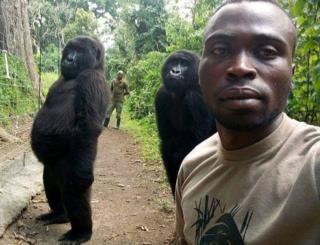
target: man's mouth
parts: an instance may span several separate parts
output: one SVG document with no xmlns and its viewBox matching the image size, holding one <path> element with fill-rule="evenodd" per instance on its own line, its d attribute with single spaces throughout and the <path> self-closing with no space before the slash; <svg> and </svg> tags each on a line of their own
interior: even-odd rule
<svg viewBox="0 0 320 245">
<path fill-rule="evenodd" d="M 218 98 L 223 104 L 224 107 L 231 110 L 254 110 L 260 105 L 262 98 L 261 94 L 256 90 L 252 88 L 246 87 L 231 87 L 233 88 L 228 88 L 219 93 Z"/>
<path fill-rule="evenodd" d="M 222 91 L 219 96 L 219 100 L 225 101 L 226 100 L 238 100 L 257 99 L 261 99 L 261 97 L 260 93 L 256 90 L 252 88 L 246 87 L 231 87 L 233 88 L 228 88 Z"/>
</svg>

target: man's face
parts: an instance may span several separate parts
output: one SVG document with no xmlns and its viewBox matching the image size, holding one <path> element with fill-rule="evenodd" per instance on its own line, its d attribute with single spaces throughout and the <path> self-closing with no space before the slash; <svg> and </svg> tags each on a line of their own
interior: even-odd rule
<svg viewBox="0 0 320 245">
<path fill-rule="evenodd" d="M 200 82 L 205 100 L 214 113 L 218 122 L 226 128 L 238 130 L 248 130 L 265 126 L 284 110 L 291 87 L 292 65 L 292 52 L 295 40 L 295 30 L 288 17 L 278 7 L 266 2 L 244 2 L 229 4 L 220 9 L 210 20 L 205 33 L 205 43 L 199 69 Z"/>
<path fill-rule="evenodd" d="M 118 73 L 117 76 L 118 80 L 122 80 L 123 76 L 123 74 L 122 73 Z"/>
</svg>

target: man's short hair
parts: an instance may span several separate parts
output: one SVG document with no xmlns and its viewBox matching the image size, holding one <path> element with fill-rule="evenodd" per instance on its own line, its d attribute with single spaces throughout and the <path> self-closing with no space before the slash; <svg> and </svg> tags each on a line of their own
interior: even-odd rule
<svg viewBox="0 0 320 245">
<path fill-rule="evenodd" d="M 294 29 L 295 34 L 293 50 L 293 54 L 294 56 L 296 46 L 297 38 L 297 29 L 295 24 L 292 18 L 288 12 L 279 4 L 278 4 L 276 0 L 225 0 L 219 7 L 215 9 L 211 17 L 210 16 L 210 20 L 220 9 L 229 4 L 245 2 L 265 2 L 270 3 L 276 6 L 288 17 L 291 22 Z"/>
<path fill-rule="evenodd" d="M 124 75 L 124 72 L 121 70 L 119 70 L 117 74 L 118 75 Z"/>
<path fill-rule="evenodd" d="M 289 18 L 294 26 L 295 26 L 294 21 L 293 23 L 292 18 L 281 5 L 276 2 L 278 1 L 272 0 L 226 0 L 214 11 L 213 15 L 223 7 L 228 4 L 236 3 L 247 2 L 265 2 L 273 4 L 282 10 Z"/>
</svg>

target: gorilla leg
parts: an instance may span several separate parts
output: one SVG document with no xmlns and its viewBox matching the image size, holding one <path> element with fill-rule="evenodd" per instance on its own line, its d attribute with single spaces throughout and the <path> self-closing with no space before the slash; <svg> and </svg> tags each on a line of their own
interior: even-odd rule
<svg viewBox="0 0 320 245">
<path fill-rule="evenodd" d="M 168 148 L 169 145 L 166 146 L 162 145 L 162 154 L 166 172 L 171 189 L 173 196 L 175 195 L 175 189 L 178 172 L 182 162 L 184 158 L 189 152 L 192 148 L 189 148 L 187 145 L 185 148 L 181 149 L 172 145 L 172 149 Z"/>
<path fill-rule="evenodd" d="M 91 239 L 92 231 L 92 215 L 90 203 L 90 188 L 94 180 L 93 171 L 93 164 L 96 153 L 96 143 L 91 144 L 85 144 L 82 148 L 81 145 L 80 139 L 77 146 L 79 148 L 73 153 L 74 159 L 70 160 L 65 167 L 64 172 L 63 195 L 64 203 L 71 225 L 71 230 L 64 234 L 59 240 L 66 242 L 75 242 L 81 243 Z"/>
<path fill-rule="evenodd" d="M 48 165 L 44 166 L 43 179 L 44 186 L 46 195 L 51 211 L 48 213 L 38 216 L 37 220 L 45 221 L 47 225 L 48 224 L 54 224 L 65 223 L 69 222 L 68 218 L 65 211 L 63 204 L 62 196 L 61 187 L 62 180 L 61 167 L 57 166 L 58 165 L 52 166 Z"/>
<path fill-rule="evenodd" d="M 72 229 L 63 235 L 58 241 L 76 241 L 80 243 L 90 240 L 92 233 L 92 220 L 91 216 L 92 214 L 90 204 L 90 193 L 91 187 L 85 190 L 78 193 L 75 191 L 66 191 L 65 196 L 65 203 L 69 219 L 70 219 Z"/>
<path fill-rule="evenodd" d="M 166 172 L 171 189 L 173 195 L 173 197 L 175 193 L 175 189 L 178 172 L 181 164 L 182 158 L 181 161 L 173 157 L 172 158 L 165 160 L 164 161 Z"/>
</svg>

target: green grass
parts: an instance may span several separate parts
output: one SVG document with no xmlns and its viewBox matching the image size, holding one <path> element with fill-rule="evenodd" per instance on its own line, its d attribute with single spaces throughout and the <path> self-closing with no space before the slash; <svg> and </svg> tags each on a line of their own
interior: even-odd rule
<svg viewBox="0 0 320 245">
<path fill-rule="evenodd" d="M 0 123 L 4 126 L 8 127 L 12 125 L 12 120 L 32 114 L 36 110 L 38 102 L 37 98 L 37 94 L 33 87 L 26 68 L 23 61 L 19 58 L 12 55 L 8 55 L 9 71 L 9 78 L 6 77 L 6 73 L 5 64 L 3 57 L 4 56 L 0 56 Z"/>
<path fill-rule="evenodd" d="M 51 72 L 44 72 L 46 73 L 42 73 L 41 76 L 42 77 L 41 80 L 41 86 L 43 90 L 45 95 L 47 95 L 49 89 L 53 83 L 57 80 L 59 75 L 57 73 Z"/>
<path fill-rule="evenodd" d="M 150 120 L 139 120 L 139 121 L 131 119 L 129 113 L 125 107 L 122 116 L 122 120 L 121 122 L 124 129 L 130 134 L 138 141 L 141 148 L 141 152 L 145 160 L 161 160 L 159 149 L 159 143 L 158 134 L 155 125 L 150 122 Z"/>
</svg>

